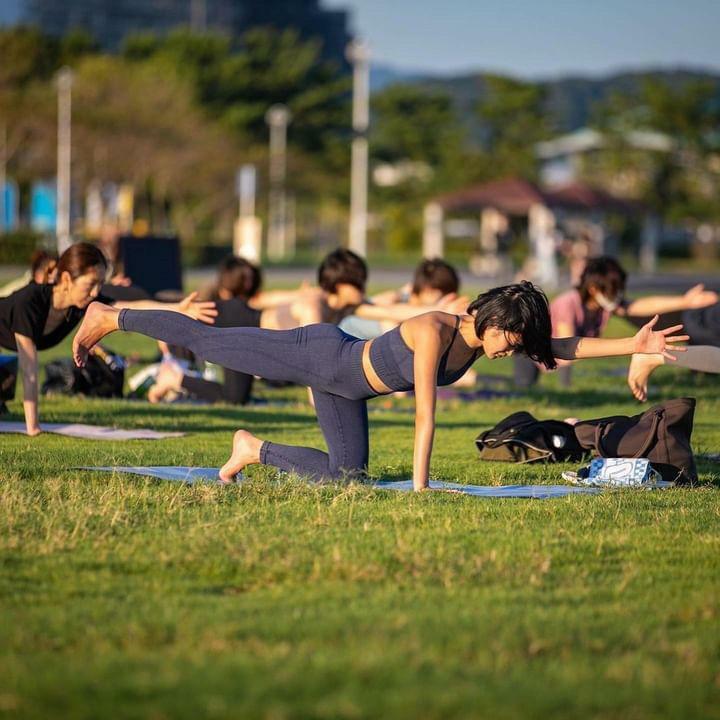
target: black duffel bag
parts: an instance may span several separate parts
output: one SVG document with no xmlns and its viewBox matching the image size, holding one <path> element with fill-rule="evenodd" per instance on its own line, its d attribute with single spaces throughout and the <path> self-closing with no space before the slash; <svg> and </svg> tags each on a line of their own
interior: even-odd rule
<svg viewBox="0 0 720 720">
<path fill-rule="evenodd" d="M 659 404 L 642 413 L 632 416 L 614 416 L 579 422 L 575 427 L 576 438 L 582 447 L 602 457 L 647 458 L 654 469 L 660 473 L 663 480 L 679 483 L 697 482 L 697 473 L 691 443 L 695 405 L 695 398 L 679 398 Z"/>
<path fill-rule="evenodd" d="M 475 441 L 481 460 L 522 463 L 543 462 L 565 462 L 581 460 L 585 453 L 577 439 L 572 425 L 561 421 L 553 420 L 539 421 L 528 412 L 522 411 L 508 416 L 491 429 L 481 433 Z"/>
</svg>

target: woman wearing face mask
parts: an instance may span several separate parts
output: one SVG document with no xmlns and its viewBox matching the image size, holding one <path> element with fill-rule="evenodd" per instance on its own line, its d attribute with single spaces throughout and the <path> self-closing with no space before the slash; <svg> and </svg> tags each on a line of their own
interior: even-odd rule
<svg viewBox="0 0 720 720">
<path fill-rule="evenodd" d="M 77 243 L 66 250 L 57 262 L 55 284 L 40 284 L 32 282 L 8 296 L 0 299 L 0 347 L 17 352 L 23 377 L 24 407 L 27 435 L 34 436 L 41 432 L 38 413 L 38 351 L 58 345 L 71 332 L 82 319 L 89 304 L 94 300 L 113 301 L 99 294 L 99 289 L 105 278 L 107 263 L 102 253 L 94 246 L 87 243 Z M 160 309 L 173 310 L 205 322 L 213 322 L 216 311 L 212 302 L 196 303 L 193 294 L 176 304 L 160 303 L 153 301 L 119 302 L 115 306 L 139 309 Z"/>
<path fill-rule="evenodd" d="M 553 337 L 570 337 L 575 336 L 592 338 L 601 336 L 612 315 L 627 318 L 632 324 L 639 325 L 656 314 L 662 315 L 660 327 L 683 322 L 678 315 L 672 315 L 689 309 L 702 308 L 718 302 L 718 294 L 704 289 L 702 285 L 694 286 L 683 295 L 673 296 L 652 296 L 631 300 L 625 297 L 625 291 L 627 275 L 621 265 L 613 258 L 605 256 L 591 259 L 587 262 L 578 286 L 556 297 L 550 304 Z M 514 377 L 516 386 L 525 390 L 536 383 L 541 367 L 524 356 L 516 356 L 514 360 Z M 564 386 L 570 386 L 570 362 L 559 362 L 561 382 Z"/>
</svg>

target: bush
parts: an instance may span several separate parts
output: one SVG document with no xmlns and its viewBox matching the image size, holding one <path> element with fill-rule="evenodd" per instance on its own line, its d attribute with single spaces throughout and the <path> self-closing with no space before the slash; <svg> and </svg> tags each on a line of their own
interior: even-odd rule
<svg viewBox="0 0 720 720">
<path fill-rule="evenodd" d="M 6 233 L 0 236 L 0 264 L 29 265 L 30 258 L 34 250 L 44 245 L 42 235 L 28 229 L 23 229 Z"/>
</svg>

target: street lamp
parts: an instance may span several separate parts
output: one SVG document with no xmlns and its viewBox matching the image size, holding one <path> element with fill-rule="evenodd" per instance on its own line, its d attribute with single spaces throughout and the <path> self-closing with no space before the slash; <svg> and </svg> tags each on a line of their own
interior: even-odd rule
<svg viewBox="0 0 720 720">
<path fill-rule="evenodd" d="M 367 205 L 368 183 L 368 147 L 367 132 L 369 124 L 369 51 L 367 45 L 359 41 L 355 40 L 347 46 L 346 57 L 353 66 L 353 101 L 352 116 L 353 134 L 351 162 L 351 199 L 349 233 L 349 248 L 363 257 L 367 254 Z"/>
<path fill-rule="evenodd" d="M 270 158 L 269 169 L 270 191 L 269 195 L 268 240 L 267 246 L 268 256 L 272 259 L 280 259 L 286 256 L 287 248 L 286 199 L 285 185 L 287 149 L 287 127 L 292 118 L 290 112 L 286 106 L 279 104 L 270 107 L 265 116 L 265 120 L 270 129 L 270 146 L 269 150 Z"/>
<path fill-rule="evenodd" d="M 62 67 L 57 76 L 58 98 L 57 161 L 57 194 L 56 227 L 58 254 L 60 254 L 72 244 L 70 221 L 71 203 L 71 95 L 73 79 L 73 71 L 67 67 Z"/>
</svg>

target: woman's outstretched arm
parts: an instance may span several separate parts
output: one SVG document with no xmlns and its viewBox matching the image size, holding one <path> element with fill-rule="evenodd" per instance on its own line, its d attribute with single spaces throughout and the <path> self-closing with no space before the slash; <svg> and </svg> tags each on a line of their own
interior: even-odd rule
<svg viewBox="0 0 720 720">
<path fill-rule="evenodd" d="M 641 328 L 634 337 L 613 339 L 572 337 L 552 339 L 552 349 L 554 357 L 564 360 L 573 360 L 600 357 L 606 357 L 630 355 L 636 353 L 659 353 L 672 360 L 677 358 L 669 352 L 684 352 L 685 348 L 675 344 L 689 340 L 689 335 L 672 335 L 682 329 L 683 325 L 676 325 L 666 329 L 658 331 L 652 329 L 660 318 L 656 315 L 653 319 Z"/>
<path fill-rule="evenodd" d="M 704 285 L 698 284 L 687 291 L 684 295 L 672 296 L 652 296 L 641 298 L 631 301 L 619 315 L 625 314 L 640 317 L 692 309 L 702 308 L 718 302 L 718 293 L 704 289 Z"/>
<path fill-rule="evenodd" d="M 153 310 L 162 310 L 178 312 L 198 321 L 213 325 L 218 314 L 215 301 L 201 301 L 197 300 L 198 292 L 192 292 L 181 301 L 176 303 L 168 303 L 151 300 L 121 301 L 114 302 L 114 307 L 118 309 Z"/>
</svg>

